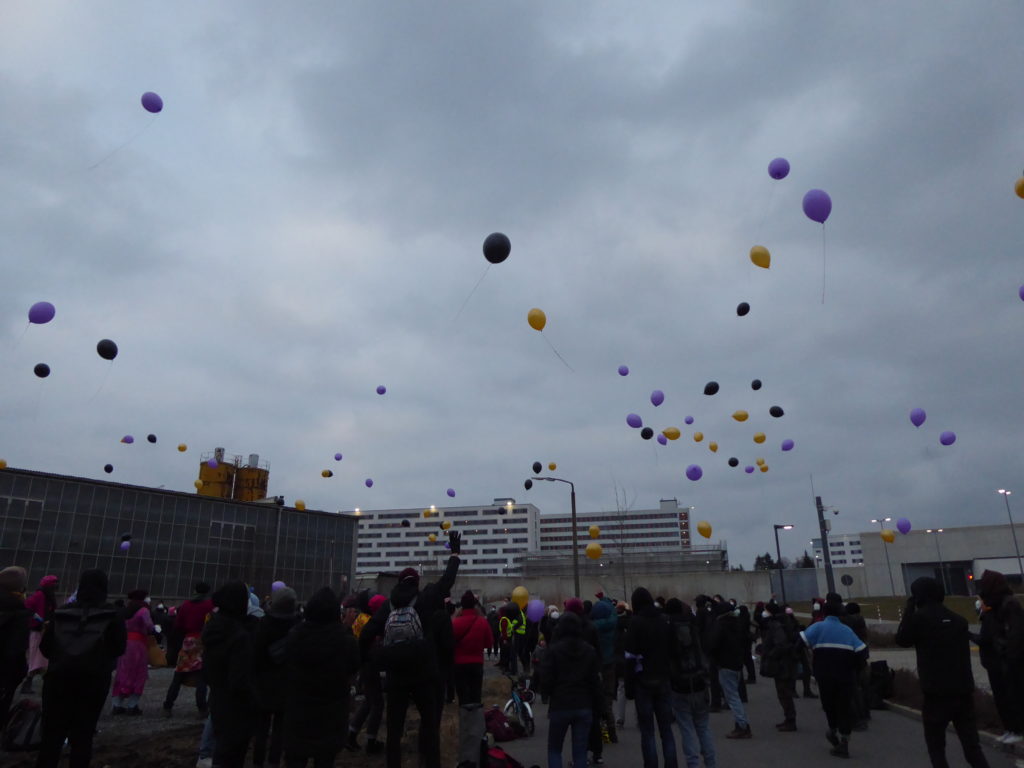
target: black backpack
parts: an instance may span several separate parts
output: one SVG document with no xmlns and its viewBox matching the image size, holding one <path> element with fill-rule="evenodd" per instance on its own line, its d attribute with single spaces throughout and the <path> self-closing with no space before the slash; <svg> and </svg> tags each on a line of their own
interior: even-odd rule
<svg viewBox="0 0 1024 768">
<path fill-rule="evenodd" d="M 673 652 L 670 656 L 670 682 L 673 690 L 682 693 L 698 692 L 705 688 L 708 672 L 695 623 L 691 622 L 671 622 L 672 636 L 674 647 Z"/>
<path fill-rule="evenodd" d="M 113 621 L 122 620 L 118 612 L 113 606 L 102 606 L 98 608 L 82 608 L 73 606 L 57 609 L 52 615 L 52 662 L 64 668 L 73 668 L 88 671 L 95 671 L 105 663 L 112 662 L 104 643 L 107 630 Z"/>
</svg>

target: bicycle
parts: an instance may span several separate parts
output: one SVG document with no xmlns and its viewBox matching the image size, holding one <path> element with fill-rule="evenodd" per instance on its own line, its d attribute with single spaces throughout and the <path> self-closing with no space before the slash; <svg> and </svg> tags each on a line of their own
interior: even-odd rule
<svg viewBox="0 0 1024 768">
<path fill-rule="evenodd" d="M 510 692 L 510 698 L 504 706 L 503 711 L 506 717 L 511 721 L 519 722 L 528 737 L 535 733 L 535 723 L 531 703 L 534 699 L 534 693 L 529 687 L 528 679 L 517 680 L 508 674 L 511 683 Z"/>
</svg>

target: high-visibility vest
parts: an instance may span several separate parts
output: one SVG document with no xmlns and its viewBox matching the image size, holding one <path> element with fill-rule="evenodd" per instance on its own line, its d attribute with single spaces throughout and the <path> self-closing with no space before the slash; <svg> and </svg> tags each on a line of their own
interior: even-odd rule
<svg viewBox="0 0 1024 768">
<path fill-rule="evenodd" d="M 525 635 L 526 631 L 526 618 L 522 611 L 521 607 L 519 610 L 519 618 L 511 620 L 515 634 Z"/>
</svg>

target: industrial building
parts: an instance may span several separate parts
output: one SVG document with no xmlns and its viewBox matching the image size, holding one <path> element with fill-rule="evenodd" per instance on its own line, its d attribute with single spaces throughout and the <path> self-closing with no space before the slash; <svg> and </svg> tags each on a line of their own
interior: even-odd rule
<svg viewBox="0 0 1024 768">
<path fill-rule="evenodd" d="M 829 534 L 829 553 L 832 565 L 838 567 L 864 565 L 864 560 L 862 542 L 862 536 L 870 536 L 872 534 Z M 816 564 L 820 565 L 823 561 L 823 552 L 820 538 L 816 538 L 811 541 Z"/>
<path fill-rule="evenodd" d="M 589 512 L 577 513 L 577 526 L 578 546 L 581 554 L 589 540 L 587 532 L 595 524 L 600 530 L 599 539 L 604 547 L 612 546 L 615 550 L 630 553 L 664 553 L 685 551 L 691 547 L 689 514 L 693 507 L 680 507 L 676 498 L 660 500 L 659 509 Z M 548 515 L 540 515 L 540 554 L 572 553 L 572 516 L 568 514 Z"/>
<path fill-rule="evenodd" d="M 32 586 L 45 574 L 56 574 L 60 580 L 59 594 L 68 595 L 75 587 L 82 569 L 100 568 L 108 573 L 112 598 L 136 588 L 146 588 L 154 598 L 176 601 L 189 597 L 196 582 L 205 581 L 215 586 L 232 579 L 242 579 L 266 594 L 274 580 L 283 580 L 304 599 L 326 583 L 339 590 L 349 579 L 354 567 L 356 521 L 344 515 L 285 507 L 282 499 L 261 499 L 266 492 L 266 467 L 244 465 L 220 451 L 201 464 L 199 493 L 186 493 L 13 468 L 0 469 L 0 565 L 17 564 L 27 569 Z M 218 468 L 233 467 L 216 475 L 209 461 L 219 455 Z M 245 473 L 241 469 L 261 469 L 261 473 Z M 251 482 L 238 485 L 249 474 Z M 240 501 L 235 494 L 250 497 Z"/>
</svg>

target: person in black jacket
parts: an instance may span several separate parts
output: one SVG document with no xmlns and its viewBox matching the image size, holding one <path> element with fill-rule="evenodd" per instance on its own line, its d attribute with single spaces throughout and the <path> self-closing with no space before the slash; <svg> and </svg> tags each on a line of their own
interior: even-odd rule
<svg viewBox="0 0 1024 768">
<path fill-rule="evenodd" d="M 944 592 L 942 585 L 935 578 L 923 577 L 914 581 L 904 614 L 896 635 L 896 642 L 902 647 L 916 647 L 918 675 L 923 696 L 922 717 L 927 748 L 932 765 L 938 768 L 948 765 L 945 755 L 945 734 L 948 724 L 952 722 L 960 740 L 965 758 L 972 768 L 988 768 L 988 763 L 981 749 L 973 704 L 974 686 L 967 621 L 943 606 Z"/>
<path fill-rule="evenodd" d="M 221 768 L 243 768 L 251 735 L 255 711 L 254 693 L 252 686 L 253 637 L 247 626 L 247 613 L 249 602 L 249 590 L 242 581 L 225 583 L 212 597 L 215 609 L 202 633 L 204 674 L 211 692 L 209 706 L 215 743 L 213 763 Z"/>
<path fill-rule="evenodd" d="M 802 648 L 796 623 L 777 603 L 772 602 L 765 605 L 764 611 L 769 615 L 762 625 L 762 676 L 774 678 L 777 697 L 783 710 L 784 720 L 775 727 L 782 732 L 792 732 L 797 730 L 795 708 L 797 669 Z"/>
<path fill-rule="evenodd" d="M 42 742 L 35 768 L 57 768 L 65 738 L 70 742 L 69 768 L 88 768 L 92 754 L 92 744 L 97 722 L 111 686 L 111 676 L 118 658 L 126 649 L 127 633 L 117 609 L 107 601 L 107 576 L 103 571 L 93 569 L 82 572 L 77 592 L 77 599 L 73 606 L 57 609 L 44 627 L 39 649 L 49 661 L 42 692 Z M 78 638 L 86 638 L 85 647 L 77 645 Z M 79 635 L 79 626 L 86 629 Z"/>
<path fill-rule="evenodd" d="M 340 622 L 341 612 L 338 598 L 330 588 L 324 586 L 307 602 L 303 622 L 292 631 L 287 644 L 287 669 L 288 687 L 285 717 L 285 748 L 287 768 L 304 768 L 311 759 L 315 768 L 329 768 L 334 765 L 336 755 L 345 742 L 347 734 L 349 692 L 352 678 L 360 665 L 357 641 L 349 628 Z"/>
<path fill-rule="evenodd" d="M 588 739 L 594 711 L 602 698 L 598 653 L 583 637 L 583 621 L 576 613 L 568 612 L 559 619 L 554 641 L 549 647 L 542 660 L 541 692 L 549 701 L 548 713 L 549 725 L 547 748 L 548 752 L 548 768 L 563 768 L 562 751 L 566 733 L 571 728 L 573 766 L 586 766 Z"/>
<path fill-rule="evenodd" d="M 669 677 L 671 656 L 674 652 L 672 631 L 665 617 L 655 608 L 653 598 L 648 590 L 642 587 L 634 590 L 631 600 L 634 611 L 625 640 L 627 695 L 635 699 L 637 717 L 641 733 L 641 744 L 644 768 L 658 768 L 658 753 L 654 727 L 656 718 L 666 768 L 677 768 L 677 750 L 672 727 L 673 721 L 671 691 Z"/>
<path fill-rule="evenodd" d="M 670 657 L 670 678 L 672 706 L 675 721 L 680 729 L 685 759 L 688 766 L 698 766 L 703 755 L 705 768 L 715 768 L 716 756 L 709 720 L 708 664 L 700 643 L 700 633 L 690 607 L 675 597 L 666 602 L 665 611 L 671 627 L 675 651 Z"/>
<path fill-rule="evenodd" d="M 989 613 L 993 614 L 988 624 L 991 629 L 991 647 L 998 665 L 996 677 L 1001 678 L 998 685 L 993 682 L 993 694 L 997 702 L 1002 701 L 1001 713 L 1007 713 L 1003 723 L 1007 731 L 999 740 L 1005 744 L 1014 744 L 1024 740 L 1024 609 L 1013 595 L 1005 575 L 999 572 L 986 570 L 977 584 L 978 594 Z"/>
<path fill-rule="evenodd" d="M 438 615 L 445 616 L 444 599 L 449 597 L 457 575 L 460 562 L 461 534 L 450 530 L 449 542 L 453 555 L 449 558 L 445 572 L 439 580 L 419 589 L 419 573 L 414 568 L 405 568 L 399 575 L 399 581 L 392 591 L 389 602 L 384 604 L 362 630 L 359 641 L 371 644 L 378 635 L 383 636 L 383 645 L 378 652 L 381 666 L 387 673 L 387 727 L 386 760 L 387 768 L 401 768 L 401 745 L 409 699 L 413 700 L 419 712 L 421 723 L 439 723 L 438 704 L 438 689 L 442 684 L 439 671 L 439 656 L 446 651 L 435 646 L 440 634 L 432 631 L 431 621 Z M 420 637 L 414 641 L 391 644 L 388 635 L 388 622 L 391 612 L 412 606 L 420 626 Z M 426 768 L 440 768 L 440 741 L 438 728 L 421 727 L 419 734 L 419 754 Z"/>
<path fill-rule="evenodd" d="M 27 653 L 29 642 L 29 623 L 30 613 L 26 607 L 24 594 L 27 586 L 27 573 L 22 567 L 12 566 L 0 571 L 0 731 L 7 721 L 12 701 L 17 688 L 27 674 Z"/>
<path fill-rule="evenodd" d="M 298 622 L 296 593 L 292 588 L 282 587 L 274 591 L 265 616 L 261 619 L 255 634 L 253 656 L 254 661 L 253 682 L 256 713 L 253 728 L 253 764 L 255 768 L 262 768 L 265 762 L 275 766 L 280 763 L 283 749 L 284 718 L 288 678 L 286 667 L 286 652 L 289 633 Z"/>
<path fill-rule="evenodd" d="M 997 612 L 980 599 L 976 603 L 979 613 L 980 631 L 977 635 L 971 634 L 971 640 L 979 646 L 979 659 L 982 666 L 986 671 L 997 712 L 1005 730 L 998 740 L 1003 743 L 1017 743 L 1024 732 L 1024 713 L 1020 712 L 1015 701 L 1017 694 L 1009 689 L 1006 668 L 1000 654 L 1000 645 L 997 638 L 1002 633 Z"/>
<path fill-rule="evenodd" d="M 734 717 L 734 729 L 725 736 L 730 739 L 748 739 L 752 736 L 750 727 L 740 693 L 740 687 L 744 662 L 746 627 L 739 617 L 739 611 L 727 602 L 714 603 L 713 618 L 707 650 L 718 669 L 718 675 L 724 698 Z"/>
</svg>

